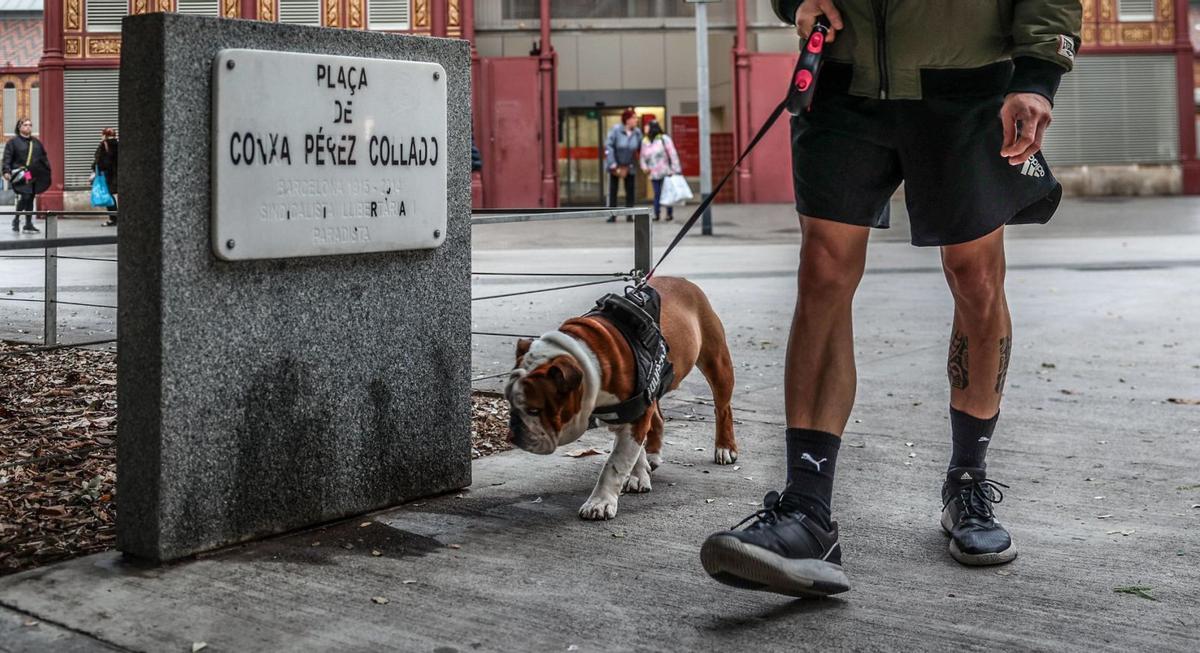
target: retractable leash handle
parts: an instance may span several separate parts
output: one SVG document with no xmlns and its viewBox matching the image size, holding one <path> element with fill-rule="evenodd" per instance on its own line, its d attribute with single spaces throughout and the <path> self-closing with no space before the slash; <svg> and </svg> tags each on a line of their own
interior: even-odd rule
<svg viewBox="0 0 1200 653">
<path fill-rule="evenodd" d="M 809 109 L 815 92 L 817 77 L 823 57 L 824 48 L 831 25 L 825 15 L 817 16 L 812 32 L 803 46 L 789 85 L 786 103 L 788 112 L 792 115 L 798 115 Z"/>
<path fill-rule="evenodd" d="M 686 235 L 711 204 L 719 192 L 748 155 L 767 133 L 786 109 L 793 115 L 798 115 L 809 108 L 814 94 L 827 35 L 830 29 L 830 22 L 823 16 L 819 16 L 810 35 L 802 48 L 796 68 L 789 83 L 787 95 L 774 109 L 751 140 L 742 151 L 735 162 L 694 211 L 650 270 L 634 285 L 635 290 L 644 287 L 654 275 L 657 269 Z"/>
</svg>

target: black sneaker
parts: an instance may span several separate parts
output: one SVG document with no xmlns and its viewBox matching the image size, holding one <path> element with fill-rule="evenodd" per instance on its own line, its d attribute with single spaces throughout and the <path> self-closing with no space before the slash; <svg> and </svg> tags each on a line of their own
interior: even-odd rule
<svg viewBox="0 0 1200 653">
<path fill-rule="evenodd" d="M 984 469 L 965 467 L 950 468 L 942 490 L 943 507 L 941 519 L 942 528 L 950 538 L 949 550 L 952 557 L 963 565 L 980 566 L 1007 563 L 1016 558 L 1017 551 L 1007 530 L 995 519 L 993 505 L 1003 500 L 1002 488 L 1010 487 L 987 478 Z"/>
<path fill-rule="evenodd" d="M 20 228 L 20 217 L 15 217 L 12 222 L 12 229 L 14 232 L 18 232 Z"/>
<path fill-rule="evenodd" d="M 850 589 L 848 579 L 841 566 L 841 552 L 836 521 L 828 531 L 799 510 L 793 497 L 772 491 L 764 499 L 764 507 L 729 530 L 713 534 L 704 541 L 700 554 L 701 561 L 708 574 L 721 583 L 739 588 L 774 592 L 796 597 L 820 597 L 844 592 Z M 741 531 L 732 530 L 755 517 L 755 522 Z"/>
<path fill-rule="evenodd" d="M 38 233 L 41 231 L 31 223 L 26 223 L 23 229 L 24 232 L 34 233 Z"/>
</svg>

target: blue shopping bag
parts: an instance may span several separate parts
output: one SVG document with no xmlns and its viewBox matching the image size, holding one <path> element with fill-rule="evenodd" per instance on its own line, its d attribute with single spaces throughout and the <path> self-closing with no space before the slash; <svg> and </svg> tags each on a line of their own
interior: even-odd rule
<svg viewBox="0 0 1200 653">
<path fill-rule="evenodd" d="M 104 173 L 98 173 L 93 180 L 91 192 L 91 205 L 97 207 L 108 207 L 115 204 L 114 200 L 109 190 L 107 182 Z"/>
</svg>

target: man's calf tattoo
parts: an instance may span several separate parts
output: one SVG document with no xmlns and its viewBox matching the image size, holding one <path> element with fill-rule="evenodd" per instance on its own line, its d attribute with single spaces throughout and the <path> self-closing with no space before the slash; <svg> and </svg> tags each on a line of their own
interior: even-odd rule
<svg viewBox="0 0 1200 653">
<path fill-rule="evenodd" d="M 1012 340 L 1010 335 L 1001 339 L 999 343 L 1000 351 L 1000 359 L 998 376 L 996 381 L 995 390 L 996 394 L 1001 394 L 1003 390 L 1010 361 Z"/>
<path fill-rule="evenodd" d="M 960 331 L 955 331 L 952 336 L 947 369 L 951 388 L 965 389 L 969 386 L 968 363 L 968 340 L 966 335 Z"/>
</svg>

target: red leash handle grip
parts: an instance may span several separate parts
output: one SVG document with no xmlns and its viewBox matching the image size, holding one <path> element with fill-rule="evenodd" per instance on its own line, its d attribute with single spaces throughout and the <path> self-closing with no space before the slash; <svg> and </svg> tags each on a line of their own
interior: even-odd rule
<svg viewBox="0 0 1200 653">
<path fill-rule="evenodd" d="M 789 84 L 787 100 L 787 110 L 793 115 L 798 115 L 808 109 L 815 93 L 816 83 L 830 27 L 828 19 L 824 15 L 818 16 L 811 33 L 801 48 L 797 64 Z"/>
</svg>

